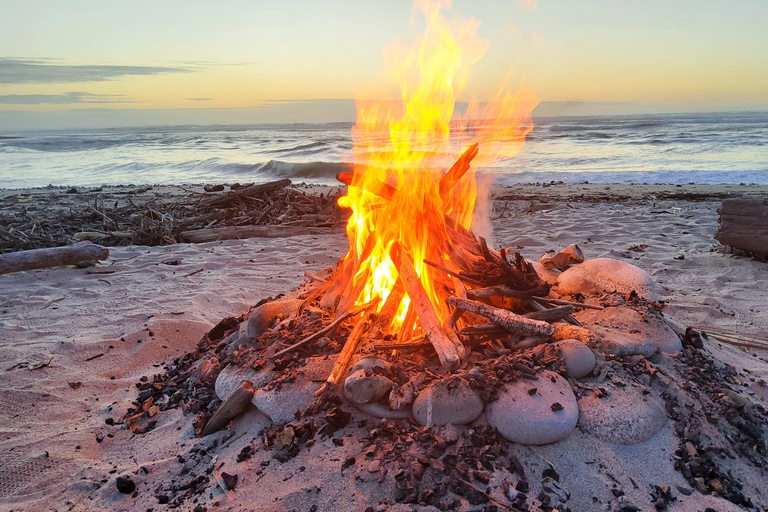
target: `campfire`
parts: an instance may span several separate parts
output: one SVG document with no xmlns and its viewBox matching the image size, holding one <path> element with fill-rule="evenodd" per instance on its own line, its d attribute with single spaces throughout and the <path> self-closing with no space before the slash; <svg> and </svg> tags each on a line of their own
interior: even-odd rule
<svg viewBox="0 0 768 512">
<path fill-rule="evenodd" d="M 127 417 L 128 425 L 151 417 L 149 411 L 179 406 L 195 415 L 195 432 L 204 437 L 224 428 L 252 403 L 275 424 L 263 438 L 279 461 L 294 457 L 319 434 L 329 436 L 349 423 L 353 409 L 383 421 L 403 421 L 386 426 L 390 436 L 407 435 L 409 426 L 474 425 L 470 438 L 496 447 L 473 456 L 464 447 L 446 451 L 446 442 L 434 437 L 414 470 L 398 477 L 398 501 L 437 503 L 438 496 L 418 487 L 425 465 L 442 474 L 447 464 L 456 468 L 451 477 L 459 494 L 486 504 L 487 492 L 468 480 L 489 483 L 483 470 L 505 453 L 501 439 L 527 445 L 549 444 L 566 438 L 578 422 L 610 442 L 629 444 L 650 439 L 667 421 L 663 403 L 646 396 L 640 384 L 617 388 L 615 395 L 638 401 L 634 419 L 615 418 L 601 400 L 611 395 L 604 385 L 613 357 L 650 357 L 659 350 L 672 353 L 682 349 L 679 337 L 664 323 L 651 277 L 637 267 L 611 259 L 586 260 L 579 246 L 572 245 L 532 263 L 512 248 L 494 247 L 475 233 L 478 192 L 477 168 L 518 153 L 532 127 L 531 112 L 536 102 L 525 90 L 506 92 L 506 84 L 486 106 L 473 102 L 463 117 L 453 111 L 472 65 L 485 50 L 474 20 L 459 28 L 448 25 L 435 5 L 423 4 L 427 32 L 409 49 L 391 48 L 388 81 L 399 85 L 400 101 L 359 100 L 350 170 L 337 176 L 348 187 L 338 204 L 351 212 L 346 228 L 350 249 L 335 267 L 312 274 L 297 291 L 263 301 L 241 318 L 226 318 L 201 340 L 196 351 L 176 360 L 166 375 L 141 385 L 142 395 Z M 380 438 L 369 433 L 365 442 L 379 462 L 406 456 L 383 447 Z M 510 471 L 525 473 L 511 458 Z M 637 372 L 656 371 L 637 362 Z M 136 429 L 142 433 L 152 426 L 151 421 Z M 595 384 L 580 381 L 593 374 Z"/>
</svg>

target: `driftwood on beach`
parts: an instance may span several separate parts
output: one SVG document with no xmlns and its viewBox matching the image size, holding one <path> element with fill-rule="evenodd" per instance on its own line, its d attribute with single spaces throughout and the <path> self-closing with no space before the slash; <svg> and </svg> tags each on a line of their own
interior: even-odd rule
<svg viewBox="0 0 768 512">
<path fill-rule="evenodd" d="M 88 266 L 99 260 L 105 260 L 109 255 L 109 250 L 102 246 L 93 244 L 87 240 L 69 246 L 22 251 L 8 254 L 0 254 L 0 274 L 47 268 L 64 265 L 75 265 Z"/>
<path fill-rule="evenodd" d="M 0 253 L 67 245 L 83 240 L 89 240 L 105 246 L 144 245 L 152 246 L 175 244 L 185 238 L 189 241 L 207 241 L 231 238 L 290 236 L 306 233 L 301 228 L 312 228 L 322 232 L 343 226 L 348 214 L 337 205 L 340 189 L 332 189 L 323 193 L 292 185 L 290 180 L 283 179 L 267 183 L 223 186 L 190 187 L 103 187 L 87 190 L 72 188 L 68 190 L 54 189 L 0 195 Z M 223 234 L 206 230 L 232 228 Z M 277 226 L 282 227 L 276 231 L 269 229 Z"/>
<path fill-rule="evenodd" d="M 762 198 L 743 197 L 724 200 L 719 210 L 719 228 L 715 235 L 716 239 L 724 246 L 757 253 L 768 255 L 768 199 Z"/>
</svg>

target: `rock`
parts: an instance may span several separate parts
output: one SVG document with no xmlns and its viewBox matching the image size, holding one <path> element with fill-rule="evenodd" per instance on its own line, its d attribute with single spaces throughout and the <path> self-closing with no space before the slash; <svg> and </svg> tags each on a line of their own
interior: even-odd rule
<svg viewBox="0 0 768 512">
<path fill-rule="evenodd" d="M 391 368 L 391 364 L 387 360 L 377 356 L 365 356 L 358 361 L 352 368 L 349 373 L 353 373 L 358 370 L 373 370 L 374 368 L 378 368 L 387 369 Z"/>
<path fill-rule="evenodd" d="M 361 404 L 359 403 L 352 403 L 356 408 L 365 413 L 378 418 L 397 419 L 411 418 L 411 407 L 409 406 L 399 410 L 393 410 L 388 406 L 378 402 Z"/>
<path fill-rule="evenodd" d="M 294 421 L 296 412 L 304 412 L 313 401 L 315 392 L 319 389 L 331 373 L 336 357 L 311 357 L 305 360 L 305 366 L 297 369 L 297 377 L 295 382 L 285 382 L 272 389 L 257 388 L 251 402 L 262 412 L 271 419 L 273 423 L 280 425 Z"/>
<path fill-rule="evenodd" d="M 479 417 L 483 410 L 484 405 L 478 393 L 471 389 L 467 383 L 461 380 L 454 379 L 437 380 L 421 391 L 414 401 L 412 408 L 413 415 L 417 422 L 425 426 L 441 426 L 449 424 L 459 425 L 470 423 Z"/>
<path fill-rule="evenodd" d="M 638 355 L 649 357 L 655 352 L 656 347 L 667 353 L 674 353 L 682 350 L 682 344 L 678 336 L 664 321 L 651 311 L 643 315 L 634 309 L 624 306 L 608 307 L 603 310 L 585 310 L 575 313 L 574 317 L 584 326 L 593 332 L 601 339 L 599 349 L 619 357 Z"/>
<path fill-rule="evenodd" d="M 134 492 L 136 488 L 135 484 L 130 478 L 122 477 L 118 477 L 116 480 L 116 486 L 119 492 L 123 494 L 130 494 Z"/>
<path fill-rule="evenodd" d="M 542 264 L 536 261 L 526 260 L 527 262 L 532 264 L 536 272 L 540 278 L 551 286 L 556 285 L 560 274 L 543 266 Z"/>
<path fill-rule="evenodd" d="M 643 395 L 641 389 L 631 384 L 623 388 L 616 386 L 607 386 L 609 395 L 603 398 L 599 398 L 595 395 L 589 395 L 579 400 L 580 417 L 579 424 L 586 433 L 605 441 L 620 444 L 633 444 L 645 441 L 653 437 L 664 425 L 667 419 L 666 409 L 658 400 L 650 395 Z"/>
<path fill-rule="evenodd" d="M 370 370 L 358 369 L 346 378 L 344 384 L 344 393 L 347 398 L 358 404 L 369 403 L 377 400 L 390 392 L 394 385 L 392 381 L 381 375 L 373 374 Z"/>
<path fill-rule="evenodd" d="M 572 244 L 567 246 L 558 253 L 553 256 L 548 253 L 546 253 L 540 257 L 539 261 L 546 269 L 564 269 L 572 265 L 584 262 L 584 254 L 578 245 Z"/>
<path fill-rule="evenodd" d="M 255 309 L 249 317 L 244 331 L 238 340 L 237 344 L 251 344 L 257 338 L 269 329 L 276 318 L 280 315 L 284 318 L 297 312 L 303 301 L 292 296 L 288 296 L 263 304 Z"/>
<path fill-rule="evenodd" d="M 506 384 L 496 401 L 489 404 L 486 410 L 488 423 L 499 431 L 502 436 L 509 441 L 527 445 L 542 445 L 556 442 L 567 437 L 577 424 L 579 413 L 578 404 L 570 385 L 564 378 L 553 372 L 546 371 L 539 375 L 539 380 L 521 380 Z"/>
<path fill-rule="evenodd" d="M 588 346 L 578 340 L 572 339 L 568 339 L 553 343 L 552 346 L 559 350 L 559 354 L 565 361 L 567 374 L 576 379 L 580 379 L 587 376 L 594 368 L 596 364 L 596 359 L 594 354 Z"/>
<path fill-rule="evenodd" d="M 226 401 L 237 388 L 246 380 L 250 381 L 255 389 L 262 387 L 272 380 L 274 373 L 270 370 L 264 370 L 258 371 L 245 367 L 230 364 L 223 369 L 219 374 L 215 383 L 215 392 L 219 399 Z"/>
<path fill-rule="evenodd" d="M 572 267 L 560 274 L 557 284 L 557 292 L 561 295 L 574 295 L 578 293 L 589 294 L 598 294 L 615 291 L 625 294 L 635 291 L 639 297 L 649 301 L 657 301 L 658 297 L 653 281 L 649 274 L 640 268 L 625 262 L 608 258 L 598 258 L 588 260 Z"/>
</svg>

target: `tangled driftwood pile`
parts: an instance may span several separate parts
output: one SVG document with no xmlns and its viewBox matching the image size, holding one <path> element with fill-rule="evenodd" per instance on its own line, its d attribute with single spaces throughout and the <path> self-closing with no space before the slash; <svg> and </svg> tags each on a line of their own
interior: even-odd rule
<svg viewBox="0 0 768 512">
<path fill-rule="evenodd" d="M 275 237 L 314 232 L 318 229 L 343 225 L 345 216 L 336 204 L 338 190 L 322 193 L 314 193 L 292 185 L 289 179 L 248 186 L 232 185 L 226 191 L 223 185 L 201 188 L 187 187 L 175 190 L 149 187 L 106 187 L 83 191 L 75 189 L 48 189 L 31 192 L 7 193 L 0 196 L 0 253 L 67 245 L 89 239 L 104 246 L 139 245 L 167 245 L 182 241 L 197 242 L 258 236 Z"/>
</svg>

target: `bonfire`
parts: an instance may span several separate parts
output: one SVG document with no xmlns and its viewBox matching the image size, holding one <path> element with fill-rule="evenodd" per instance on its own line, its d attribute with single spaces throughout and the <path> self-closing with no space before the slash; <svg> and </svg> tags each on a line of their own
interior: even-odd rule
<svg viewBox="0 0 768 512">
<path fill-rule="evenodd" d="M 658 372 L 644 359 L 660 352 L 680 352 L 681 340 L 664 322 L 651 278 L 637 267 L 613 259 L 586 260 L 576 244 L 543 256 L 539 262 L 528 261 L 511 247 L 495 247 L 475 232 L 484 198 L 479 196 L 477 169 L 518 153 L 532 127 L 531 113 L 537 102 L 528 90 L 508 91 L 508 81 L 485 106 L 473 101 L 463 116 L 454 111 L 471 67 L 486 49 L 473 20 L 459 27 L 448 25 L 435 4 L 423 3 L 427 29 L 411 48 L 391 47 L 385 85 L 397 85 L 400 99 L 360 99 L 350 169 L 337 177 L 348 189 L 337 203 L 350 212 L 346 229 L 350 249 L 334 268 L 305 273 L 308 279 L 299 289 L 278 298 L 264 300 L 243 317 L 225 319 L 198 343 L 198 350 L 176 360 L 167 373 L 139 386 L 142 392 L 126 421 L 138 433 L 152 428 L 151 411 L 178 406 L 195 415 L 195 432 L 204 437 L 227 427 L 251 402 L 275 424 L 263 437 L 280 462 L 294 457 L 319 434 L 329 436 L 349 423 L 354 410 L 387 423 L 364 436 L 365 455 L 382 463 L 395 463 L 396 501 L 433 504 L 443 509 L 451 508 L 443 483 L 472 503 L 492 503 L 506 509 L 526 506 L 525 472 L 515 457 L 507 455 L 504 440 L 525 445 L 550 444 L 566 438 L 578 423 L 606 441 L 629 445 L 650 439 L 667 421 L 664 403 L 648 395 L 642 383 Z M 502 455 L 522 479 L 516 489 L 507 488 L 508 505 L 492 499 L 486 486 Z M 475 425 L 466 436 L 478 450 L 447 440 L 448 434 L 418 430 L 420 450 L 403 452 L 402 438 L 413 440 L 412 428 L 436 428 L 451 425 Z M 633 383 L 606 386 L 612 360 L 629 357 Z M 737 484 L 722 474 L 711 486 L 738 503 Z M 633 418 L 615 418 L 610 394 L 633 407 Z M 238 480 L 216 469 L 214 474 L 224 489 L 232 489 Z M 421 481 L 426 468 L 433 472 L 431 481 Z M 366 96 L 381 94 L 382 89 L 372 87 Z M 379 467 L 380 483 L 388 471 Z M 356 462 L 351 456 L 341 470 Z"/>
</svg>

